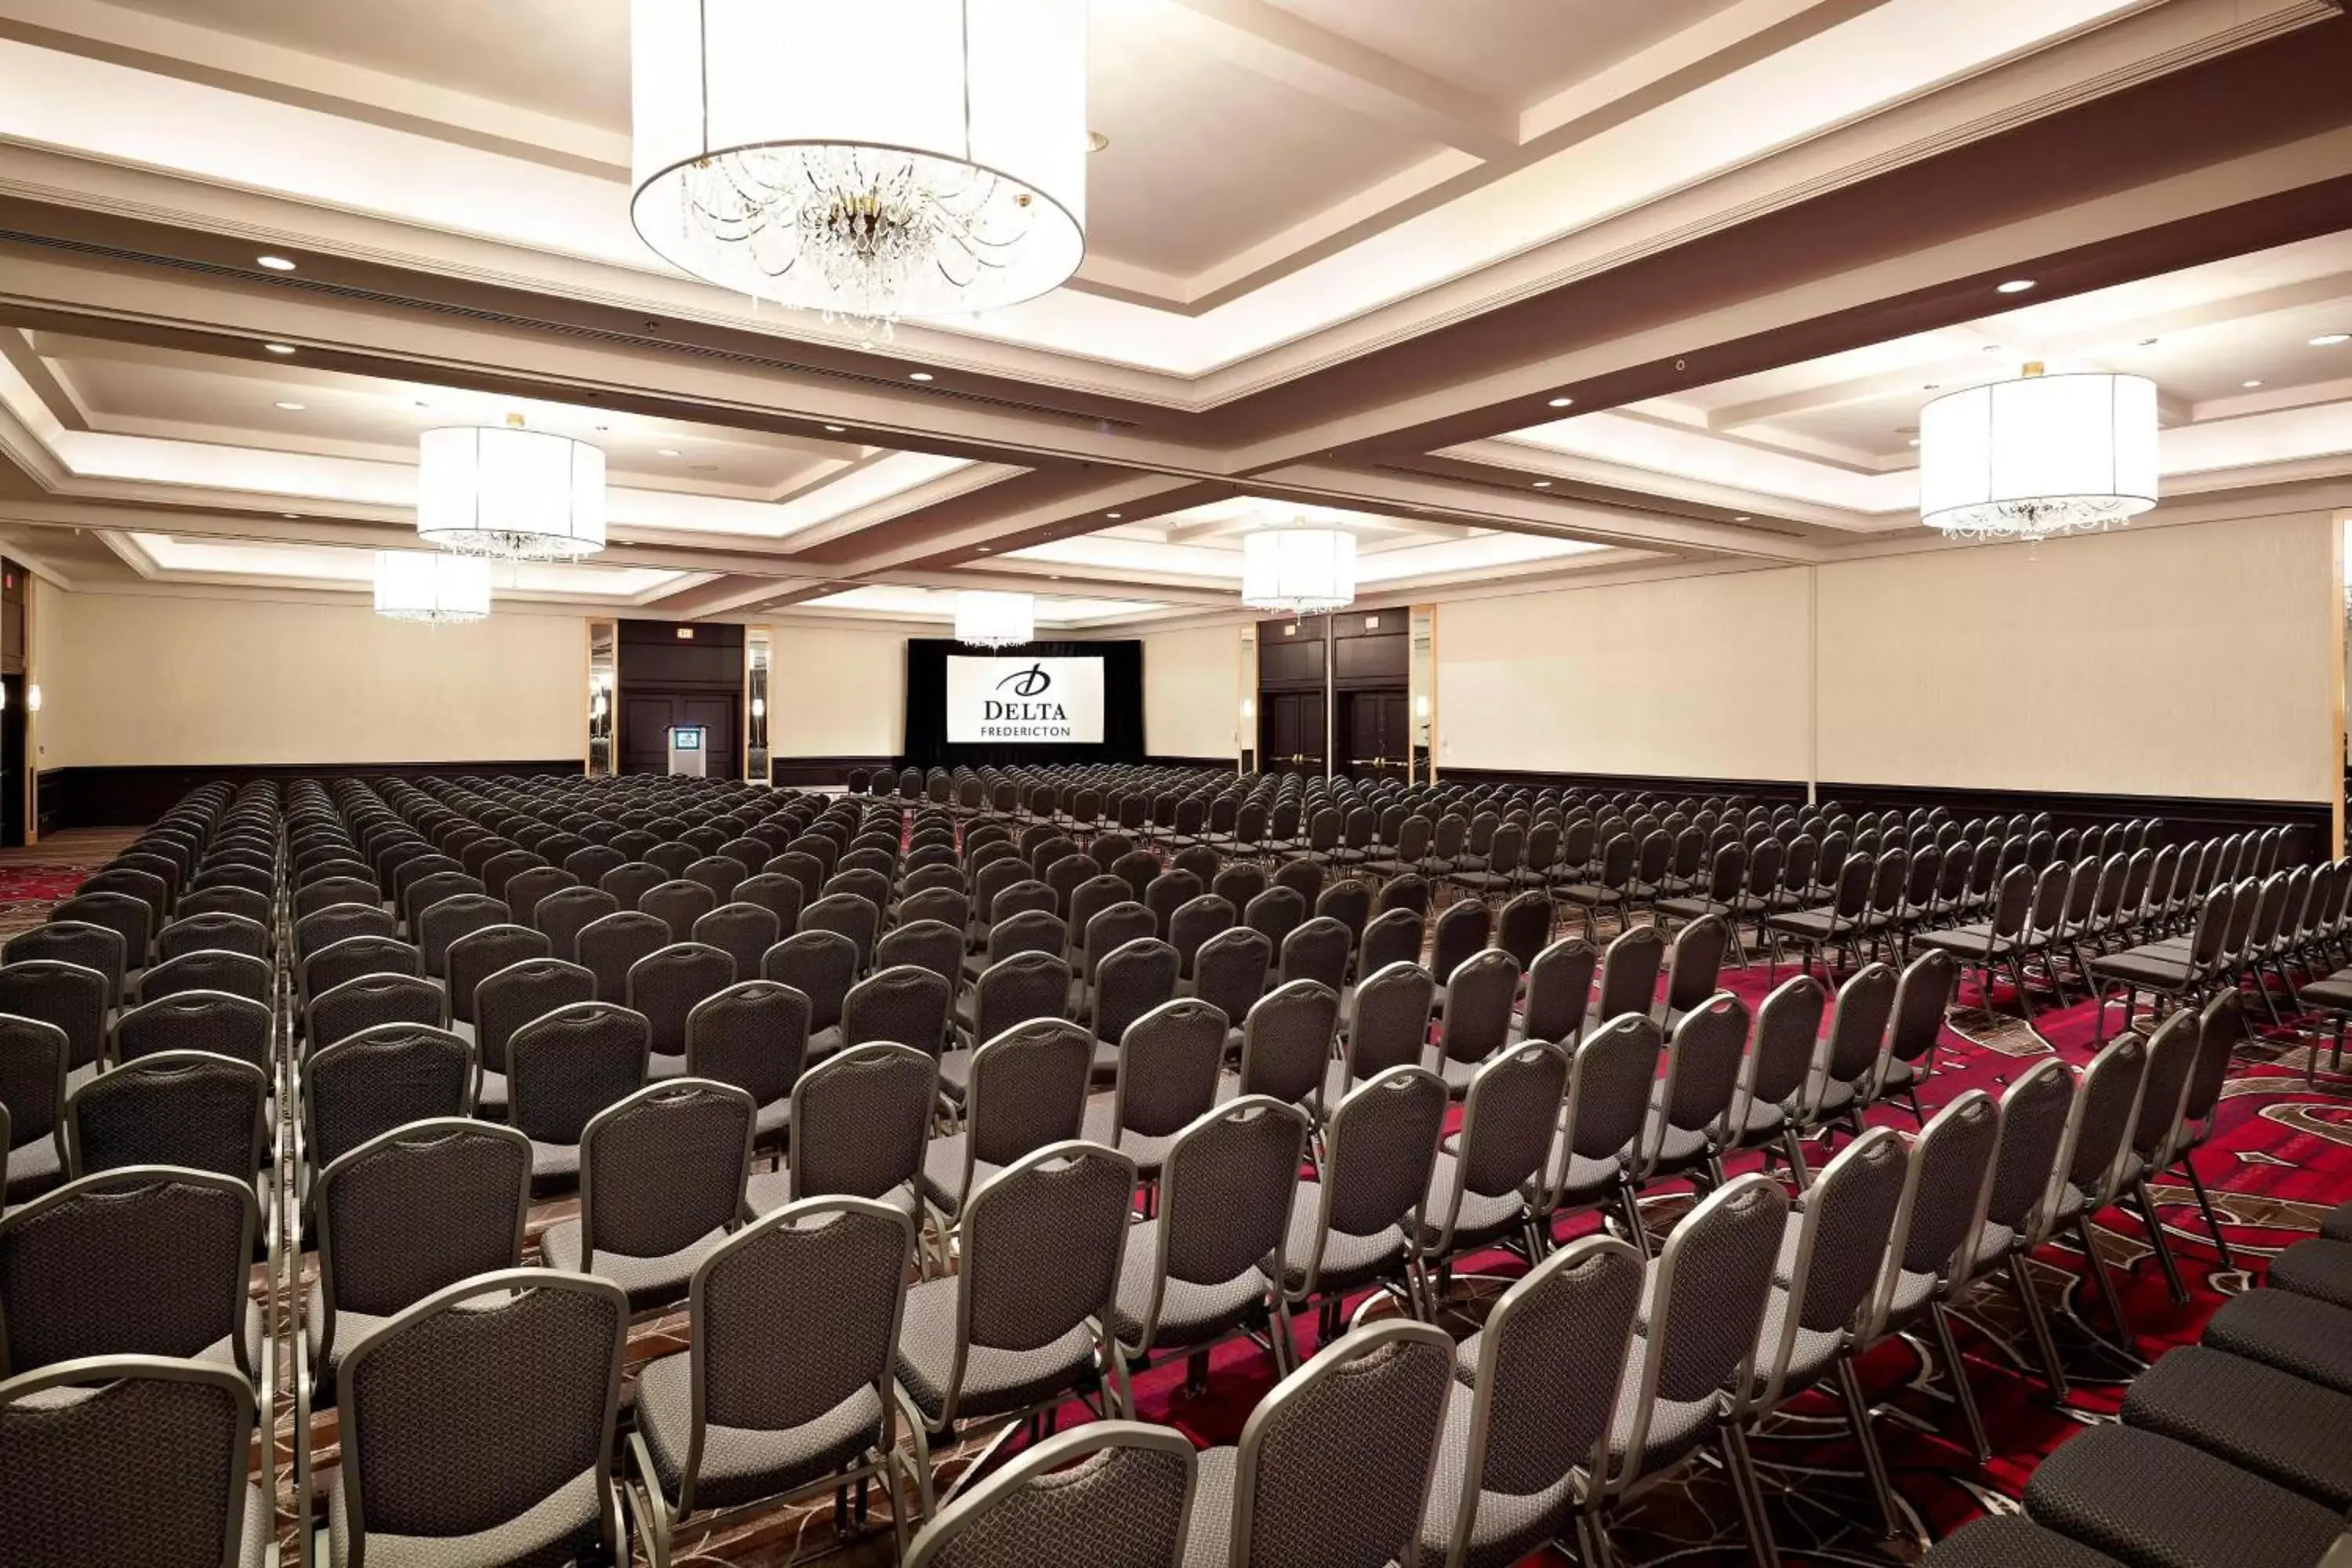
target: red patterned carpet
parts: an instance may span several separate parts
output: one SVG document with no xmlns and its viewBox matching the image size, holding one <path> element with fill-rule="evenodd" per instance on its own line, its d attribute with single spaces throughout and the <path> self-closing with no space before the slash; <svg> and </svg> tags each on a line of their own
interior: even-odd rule
<svg viewBox="0 0 2352 1568">
<path fill-rule="evenodd" d="M 89 865 L 60 863 L 30 863 L 0 867 L 0 933 L 15 932 L 40 922 L 53 904 L 71 895 L 92 868 Z"/>
<path fill-rule="evenodd" d="M 2024 1328 L 2003 1289 L 1978 1287 L 1958 1303 L 1960 1347 L 1995 1449 L 1990 1465 L 1975 1465 L 1932 1334 L 1883 1344 L 1863 1363 L 1866 1386 L 1883 1413 L 1876 1427 L 1906 1514 L 1900 1537 L 1881 1539 L 1871 1495 L 1839 1407 L 1815 1394 L 1776 1419 L 1755 1447 L 1777 1542 L 1790 1564 L 1874 1564 L 1915 1562 L 1926 1546 L 1981 1512 L 2011 1508 L 2037 1462 L 2075 1432 L 2114 1415 L 2127 1367 L 2100 1336 L 2113 1332 L 2081 1278 L 2079 1255 L 2053 1246 L 2035 1270 L 2074 1385 L 2063 1406 L 2049 1404 L 2037 1377 Z M 2214 1139 L 2197 1155 L 2197 1167 L 2222 1214 L 2237 1268 L 2222 1271 L 2186 1184 L 2154 1188 L 2191 1300 L 2175 1307 L 2140 1228 L 2110 1210 L 2097 1234 L 2120 1285 L 2143 1359 L 2195 1339 L 2221 1301 L 2254 1283 L 2266 1258 L 2315 1229 L 2321 1212 L 2352 1193 L 2352 1080 L 2322 1073 L 2320 1092 L 2305 1089 L 2301 1047 L 2266 1038 L 2242 1055 L 2222 1098 Z M 1956 1009 L 1922 1100 L 1933 1110 L 1969 1088 L 1999 1093 L 2022 1068 L 2052 1051 L 2080 1066 L 2093 1055 L 2089 1004 L 2038 1013 L 2031 1032 L 2012 1015 L 1982 1012 L 1970 986 Z M 1611 1537 L 1621 1563 L 1726 1566 L 1748 1561 L 1729 1486 L 1719 1472 L 1698 1467 L 1619 1515 Z M 1182 1427 L 1202 1443 L 1234 1441 L 1252 1405 L 1271 1384 L 1271 1366 L 1248 1345 L 1220 1351 L 1207 1394 L 1185 1397 L 1181 1367 L 1157 1368 L 1136 1384 L 1144 1416 Z M 1466 1333 L 1520 1265 L 1498 1253 L 1455 1280 L 1448 1328 Z M 1648 1204 L 1654 1231 L 1662 1231 L 1689 1200 L 1676 1188 Z M 1725 982 L 1753 1005 L 1768 992 L 1762 964 Z M 1300 1322 L 1302 1352 L 1313 1345 L 1312 1323 Z M 1907 1111 L 1880 1117 L 1909 1130 Z"/>
</svg>

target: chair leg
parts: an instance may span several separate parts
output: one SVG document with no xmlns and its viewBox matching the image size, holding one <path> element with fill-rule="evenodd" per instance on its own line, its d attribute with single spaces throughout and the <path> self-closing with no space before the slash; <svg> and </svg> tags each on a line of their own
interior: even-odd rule
<svg viewBox="0 0 2352 1568">
<path fill-rule="evenodd" d="M 1802 1142 L 1793 1125 L 1785 1128 L 1781 1135 L 1781 1143 L 1791 1168 L 1791 1173 L 1800 1193 L 1811 1185 L 1811 1176 L 1802 1151 Z"/>
<path fill-rule="evenodd" d="M 1780 1560 L 1764 1511 L 1762 1496 L 1741 1425 L 1737 1421 L 1725 1421 L 1719 1429 L 1720 1444 L 1726 1468 L 1733 1482 L 1736 1496 L 1749 1544 L 1752 1561 L 1763 1568 L 1780 1568 Z"/>
<path fill-rule="evenodd" d="M 2043 1369 L 2044 1380 L 2054 1401 L 2062 1402 L 2069 1396 L 2070 1385 L 2043 1309 L 2033 1286 L 2022 1253 L 2011 1258 L 2008 1268 L 2009 1283 L 2025 1320 Z"/>
<path fill-rule="evenodd" d="M 1930 1318 L 1941 1350 L 1949 1368 L 1957 1401 L 1959 1405 L 1976 1460 L 1980 1467 L 1989 1462 L 1990 1452 L 1989 1441 L 1945 1304 L 1940 1301 L 1930 1302 Z"/>
<path fill-rule="evenodd" d="M 2187 1175 L 2213 1239 L 2221 1268 L 2226 1270 L 2234 1268 L 2231 1255 L 2205 1186 L 2193 1163 L 2193 1154 L 2184 1154 L 2178 1165 Z"/>
<path fill-rule="evenodd" d="M 1851 1355 L 1840 1354 L 1837 1363 L 1837 1374 L 1842 1394 L 1882 1518 L 1885 1536 L 1891 1538 L 1899 1532 L 1898 1516 L 1886 1468 L 1871 1424 L 1870 1408 Z"/>
<path fill-rule="evenodd" d="M 2188 1294 L 2144 1178 L 2133 1183 L 2133 1197 L 2166 1279 L 2168 1290 L 2176 1305 L 2187 1304 Z"/>
<path fill-rule="evenodd" d="M 2117 1332 L 2120 1347 L 2129 1355 L 2137 1356 L 2136 1337 L 2126 1316 L 2113 1280 L 2096 1247 L 2089 1215 L 2086 1212 L 2077 1217 L 2075 1224 L 2079 1241 L 2084 1251 L 2086 1271 L 2095 1285 Z"/>
<path fill-rule="evenodd" d="M 1618 1194 L 1628 1233 L 1628 1238 L 1646 1260 L 1653 1255 L 1639 1207 L 1638 1194 L 1632 1185 L 1622 1185 Z"/>
</svg>

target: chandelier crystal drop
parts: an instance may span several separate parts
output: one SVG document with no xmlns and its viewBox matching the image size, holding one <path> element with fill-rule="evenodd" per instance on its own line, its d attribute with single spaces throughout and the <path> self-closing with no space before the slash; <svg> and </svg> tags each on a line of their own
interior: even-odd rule
<svg viewBox="0 0 2352 1568">
<path fill-rule="evenodd" d="M 1920 416 L 1921 521 L 1956 538 L 2033 541 L 2074 531 L 2094 531 L 2122 524 L 2158 504 L 2158 391 L 2147 377 L 2100 373 L 2046 375 L 2033 363 L 2022 377 L 1950 394 L 1927 404 Z"/>
<path fill-rule="evenodd" d="M 417 529 L 421 540 L 448 552 L 509 560 L 572 561 L 603 550 L 605 543 L 605 462 L 604 451 L 590 443 L 526 428 L 518 414 L 503 426 L 440 428 L 423 432 L 419 445 Z"/>
<path fill-rule="evenodd" d="M 1356 539 L 1344 529 L 1302 525 L 1263 528 L 1244 535 L 1243 604 L 1294 616 L 1346 608 L 1355 598 Z"/>
<path fill-rule="evenodd" d="M 652 250 L 688 274 L 737 291 L 850 321 L 869 342 L 902 318 L 963 314 L 1011 305 L 1052 290 L 1076 272 L 1085 250 L 1087 0 L 859 0 L 858 5 L 778 5 L 775 0 L 633 0 L 633 222 Z"/>
<path fill-rule="evenodd" d="M 433 624 L 461 624 L 482 620 L 489 614 L 492 597 L 492 564 L 486 559 L 442 552 L 375 552 L 373 585 L 375 612 L 387 618 Z"/>
<path fill-rule="evenodd" d="M 959 643 L 994 649 L 1028 643 L 1034 636 L 1034 597 L 1026 594 L 961 590 L 955 596 L 954 637 Z"/>
</svg>

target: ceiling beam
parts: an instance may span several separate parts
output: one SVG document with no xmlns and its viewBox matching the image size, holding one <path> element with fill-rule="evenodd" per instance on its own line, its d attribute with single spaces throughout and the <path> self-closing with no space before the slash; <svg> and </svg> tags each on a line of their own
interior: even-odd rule
<svg viewBox="0 0 2352 1568">
<path fill-rule="evenodd" d="M 1491 529 L 1637 549 L 1725 555 L 1790 563 L 1811 563 L 1823 557 L 1815 545 L 1780 534 L 1565 498 L 1554 499 L 1528 493 L 1507 494 L 1475 481 L 1478 465 L 1463 462 L 1450 465 L 1460 477 L 1387 470 L 1374 472 L 1303 463 L 1261 476 L 1255 482 L 1276 493 L 1308 500 L 1335 496 L 1374 497 L 1388 507 L 1444 520 L 1470 521 Z"/>
<path fill-rule="evenodd" d="M 1432 142 L 1490 161 L 1510 158 L 1520 142 L 1517 113 L 1393 58 L 1342 37 L 1259 0 L 1138 0 L 1168 32 L 1206 47 L 1233 64 Z"/>
</svg>

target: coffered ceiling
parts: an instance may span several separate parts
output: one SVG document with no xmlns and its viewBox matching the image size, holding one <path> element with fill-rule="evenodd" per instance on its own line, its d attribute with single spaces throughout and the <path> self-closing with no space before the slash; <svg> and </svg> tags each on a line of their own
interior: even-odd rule
<svg viewBox="0 0 2352 1568">
<path fill-rule="evenodd" d="M 0 0 L 0 542 L 69 587 L 345 597 L 363 588 L 369 550 L 412 540 L 417 432 L 518 415 L 606 449 L 614 544 L 591 565 L 513 574 L 500 598 L 520 611 L 935 622 L 958 585 L 1031 589 L 1045 625 L 1077 632 L 1239 613 L 1240 534 L 1271 518 L 1324 515 L 1357 531 L 1368 604 L 1707 563 L 1814 562 L 1918 537 L 1913 435 L 1927 399 L 2035 361 L 2146 373 L 2163 389 L 2165 491 L 2179 505 L 2254 487 L 2352 498 L 2352 23 L 2331 0 L 1093 0 L 1088 259 L 1071 287 L 979 321 L 904 324 L 882 344 L 671 273 L 629 228 L 627 0 Z"/>
</svg>

